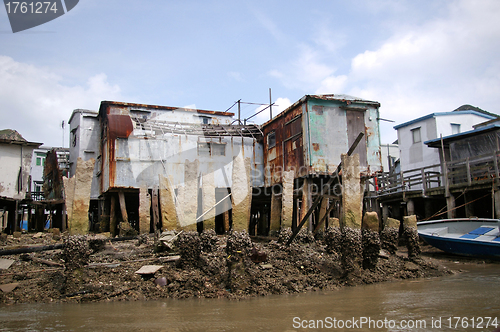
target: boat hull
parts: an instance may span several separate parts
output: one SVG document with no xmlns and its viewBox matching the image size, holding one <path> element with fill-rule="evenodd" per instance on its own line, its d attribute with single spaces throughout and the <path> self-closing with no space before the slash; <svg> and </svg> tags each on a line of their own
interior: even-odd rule
<svg viewBox="0 0 500 332">
<path fill-rule="evenodd" d="M 430 245 L 437 248 L 449 253 L 467 256 L 490 257 L 495 257 L 500 260 L 500 244 L 481 243 L 477 242 L 470 241 L 457 239 L 452 239 L 440 238 L 433 236 L 421 234 L 420 235 L 421 238 Z"/>
</svg>

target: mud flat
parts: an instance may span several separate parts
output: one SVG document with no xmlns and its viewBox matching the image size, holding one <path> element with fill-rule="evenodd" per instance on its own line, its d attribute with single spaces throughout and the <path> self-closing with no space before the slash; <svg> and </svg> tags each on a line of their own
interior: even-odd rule
<svg viewBox="0 0 500 332">
<path fill-rule="evenodd" d="M 185 232 L 178 236 L 174 250 L 156 252 L 152 237 L 144 236 L 131 240 L 112 242 L 104 236 L 73 236 L 42 233 L 3 237 L 0 251 L 40 246 L 61 247 L 57 249 L 0 256 L 0 260 L 5 263 L 0 271 L 0 304 L 28 303 L 121 301 L 150 300 L 165 298 L 222 298 L 237 299 L 274 294 L 287 294 L 325 290 L 334 290 L 342 287 L 405 279 L 428 278 L 454 273 L 450 268 L 446 267 L 456 257 L 425 256 L 427 246 L 423 248 L 423 254 L 409 258 L 406 248 L 400 247 L 393 254 L 388 250 L 381 250 L 377 260 L 371 252 L 371 264 L 365 264 L 359 273 L 353 274 L 345 270 L 339 246 L 339 229 L 328 230 L 320 240 L 307 231 L 301 231 L 294 242 L 289 246 L 284 245 L 291 234 L 290 230 L 281 231 L 278 237 L 270 239 L 250 238 L 246 232 L 232 232 L 226 235 L 216 235 L 213 231 L 200 234 L 193 232 Z"/>
</svg>

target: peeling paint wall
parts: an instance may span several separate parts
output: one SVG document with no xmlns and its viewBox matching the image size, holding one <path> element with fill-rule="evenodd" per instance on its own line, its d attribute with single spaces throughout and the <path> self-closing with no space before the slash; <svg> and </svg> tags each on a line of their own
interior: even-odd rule
<svg viewBox="0 0 500 332">
<path fill-rule="evenodd" d="M 80 157 L 77 161 L 76 173 L 70 180 L 64 180 L 65 200 L 68 219 L 68 227 L 71 234 L 87 234 L 89 230 L 89 221 L 88 214 L 91 190 L 91 186 L 95 161 L 95 159 L 90 159 L 84 162 Z"/>
<path fill-rule="evenodd" d="M 25 146 L 14 144 L 0 144 L 0 157 L 2 161 L 0 164 L 0 196 L 8 197 L 18 200 L 25 198 L 28 187 L 32 156 L 35 146 Z M 18 185 L 18 180 L 21 172 L 21 189 Z"/>
</svg>

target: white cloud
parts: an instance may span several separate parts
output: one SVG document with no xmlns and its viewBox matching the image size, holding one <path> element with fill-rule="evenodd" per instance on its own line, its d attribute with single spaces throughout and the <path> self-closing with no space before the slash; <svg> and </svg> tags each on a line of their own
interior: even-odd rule
<svg viewBox="0 0 500 332">
<path fill-rule="evenodd" d="M 49 146 L 59 146 L 63 145 L 61 124 L 63 120 L 67 123 L 74 109 L 80 108 L 93 110 L 97 111 L 102 100 L 121 100 L 120 88 L 116 85 L 110 85 L 105 74 L 101 73 L 88 78 L 86 84 L 71 86 L 63 83 L 63 77 L 54 74 L 47 68 L 37 67 L 29 64 L 17 62 L 12 58 L 0 55 L 0 122 L 3 129 L 16 129 L 26 140 L 44 143 Z M 68 134 L 66 130 L 64 145 L 68 146 Z"/>
<path fill-rule="evenodd" d="M 497 19 L 500 15 L 500 2 L 496 0 L 457 0 L 442 3 L 432 9 L 440 15 L 421 16 L 418 20 L 408 19 L 406 23 L 401 16 L 412 14 L 405 3 L 396 9 L 401 15 L 386 15 L 384 23 L 390 34 L 374 47 L 352 56 L 350 64 L 347 68 L 337 68 L 335 62 L 340 51 L 346 52 L 351 45 L 327 41 L 335 34 L 320 26 L 312 36 L 310 45 L 302 45 L 295 59 L 288 62 L 286 67 L 273 69 L 269 74 L 278 79 L 288 88 L 301 89 L 306 93 L 343 93 L 381 102 L 381 118 L 396 120 L 396 124 L 381 123 L 382 142 L 392 142 L 398 137 L 392 126 L 434 112 L 450 111 L 464 104 L 470 104 L 497 114 L 500 97 L 500 27 Z"/>
<path fill-rule="evenodd" d="M 305 91 L 311 91 L 311 87 L 316 85 L 326 79 L 336 71 L 335 67 L 324 63 L 321 58 L 321 52 L 309 46 L 305 45 L 299 45 L 299 57 L 287 64 L 281 69 L 274 69 L 269 71 L 269 75 L 280 80 L 284 86 L 290 89 L 299 89 Z"/>
<path fill-rule="evenodd" d="M 349 75 L 350 93 L 361 97 L 381 101 L 381 117 L 394 119 L 398 124 L 433 112 L 451 111 L 464 104 L 471 104 L 492 112 L 498 112 L 500 80 L 500 49 L 498 41 L 500 37 L 500 26 L 494 19 L 500 15 L 500 2 L 494 1 L 455 1 L 450 4 L 448 17 L 436 19 L 393 36 L 375 50 L 368 50 L 354 57 Z M 395 132 L 382 133 L 383 141 L 391 141 L 397 137 Z"/>
</svg>

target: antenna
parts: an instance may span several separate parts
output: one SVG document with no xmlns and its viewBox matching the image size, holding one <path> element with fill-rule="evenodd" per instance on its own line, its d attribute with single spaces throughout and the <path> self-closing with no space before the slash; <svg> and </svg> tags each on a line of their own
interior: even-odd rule
<svg viewBox="0 0 500 332">
<path fill-rule="evenodd" d="M 65 122 L 63 119 L 61 123 L 62 133 L 62 148 L 64 148 L 64 136 Z"/>
</svg>

